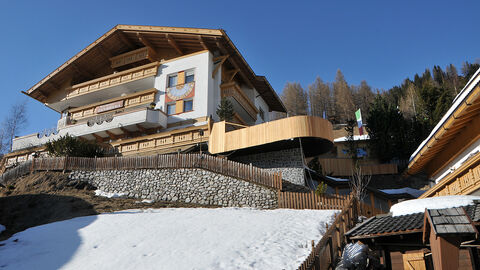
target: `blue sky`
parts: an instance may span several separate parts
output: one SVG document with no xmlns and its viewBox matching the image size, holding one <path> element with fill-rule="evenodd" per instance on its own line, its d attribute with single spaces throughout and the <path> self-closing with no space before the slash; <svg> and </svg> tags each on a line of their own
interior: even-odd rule
<svg viewBox="0 0 480 270">
<path fill-rule="evenodd" d="M 300 1 L 125 1 L 121 0 L 113 1 L 0 1 L 0 22 L 3 27 L 0 39 L 0 88 L 2 92 L 0 103 L 0 120 L 6 115 L 11 104 L 27 98 L 19 91 L 26 90 L 86 46 L 117 24 L 132 24 L 189 27 L 224 28 L 256 73 L 267 77 L 279 94 L 287 81 L 299 81 L 305 88 L 318 76 L 327 81 L 333 81 L 337 69 L 341 69 L 349 84 L 359 84 L 364 78 L 373 88 L 386 89 L 401 83 L 404 79 L 435 65 L 445 66 L 452 62 L 459 70 L 463 61 L 474 61 L 479 58 L 480 35 L 475 31 L 480 1 Z M 24 135 L 55 126 L 59 115 L 34 100 L 28 98 L 30 122 L 20 135 Z"/>
</svg>

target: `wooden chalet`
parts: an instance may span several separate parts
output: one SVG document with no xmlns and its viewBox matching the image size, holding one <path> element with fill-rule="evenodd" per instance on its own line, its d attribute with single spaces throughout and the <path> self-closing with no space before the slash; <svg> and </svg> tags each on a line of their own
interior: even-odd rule
<svg viewBox="0 0 480 270">
<path fill-rule="evenodd" d="M 167 153 L 201 151 L 213 154 L 222 154 L 234 151 L 241 154 L 278 150 L 294 147 L 302 147 L 304 156 L 316 155 L 331 150 L 333 137 L 331 123 L 323 118 L 304 116 L 275 119 L 277 112 L 285 113 L 286 109 L 266 78 L 256 75 L 223 29 L 190 28 L 126 25 L 117 25 L 64 63 L 23 93 L 45 105 L 60 114 L 56 131 L 51 134 L 31 134 L 13 139 L 13 152 L 6 155 L 7 165 L 31 159 L 34 152 L 41 152 L 45 143 L 67 134 L 108 145 L 116 155 L 146 155 Z M 234 117 L 228 122 L 221 121 L 215 112 L 222 98 L 230 99 L 234 108 Z"/>
<path fill-rule="evenodd" d="M 418 148 L 411 157 L 408 167 L 407 174 L 425 173 L 431 179 L 434 184 L 422 197 L 429 197 L 447 195 L 480 195 L 480 70 L 478 70 L 469 81 L 461 92 L 456 97 L 451 107 L 435 127 L 427 138 Z"/>
<path fill-rule="evenodd" d="M 419 213 L 397 216 L 390 214 L 373 216 L 346 233 L 347 238 L 351 241 L 358 241 L 369 246 L 370 249 L 381 253 L 385 269 L 413 269 L 417 270 L 424 269 L 480 269 L 478 230 L 480 226 L 480 202 L 476 201 L 473 205 L 443 209 L 428 209 L 423 213 Z M 393 256 L 402 258 L 399 263 L 392 264 Z"/>
</svg>

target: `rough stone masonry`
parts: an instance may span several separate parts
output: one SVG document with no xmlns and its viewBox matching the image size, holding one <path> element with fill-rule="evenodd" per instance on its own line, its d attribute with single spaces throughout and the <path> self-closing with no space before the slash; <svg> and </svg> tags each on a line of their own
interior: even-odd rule
<svg viewBox="0 0 480 270">
<path fill-rule="evenodd" d="M 95 171 L 72 171 L 68 177 L 72 180 L 82 180 L 88 182 L 104 192 L 117 193 L 123 193 L 127 196 L 142 199 L 151 199 L 161 201 L 174 201 L 207 205 L 211 205 L 237 207 L 252 207 L 264 209 L 269 209 L 278 208 L 278 199 L 277 190 L 260 185 L 200 169 L 141 169 L 139 170 L 117 170 Z"/>
</svg>

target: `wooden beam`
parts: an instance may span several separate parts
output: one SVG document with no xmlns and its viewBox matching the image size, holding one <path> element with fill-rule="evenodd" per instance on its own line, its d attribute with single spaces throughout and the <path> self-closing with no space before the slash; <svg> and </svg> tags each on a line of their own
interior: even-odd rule
<svg viewBox="0 0 480 270">
<path fill-rule="evenodd" d="M 100 136 L 94 133 L 91 134 L 95 137 L 96 141 L 100 143 L 103 142 L 103 137 Z"/>
<path fill-rule="evenodd" d="M 122 31 L 117 31 L 117 36 L 120 40 L 122 42 L 131 50 L 136 49 L 136 47 L 126 36 Z"/>
<path fill-rule="evenodd" d="M 149 51 L 152 55 L 152 59 L 149 60 L 153 62 L 155 61 L 159 61 L 161 60 L 158 55 L 154 47 L 146 37 L 142 34 L 137 32 L 137 34 L 136 34 L 140 41 L 145 47 L 149 48 L 150 51 Z"/>
<path fill-rule="evenodd" d="M 110 139 L 115 140 L 119 137 L 115 134 L 107 130 L 106 132 L 110 138 Z"/>
<path fill-rule="evenodd" d="M 168 42 L 175 50 L 175 51 L 181 55 L 184 55 L 184 53 L 180 47 L 178 45 L 174 39 L 172 35 L 168 34 L 165 34 L 166 38 Z"/>
<path fill-rule="evenodd" d="M 235 76 L 240 70 L 238 69 L 233 69 L 235 70 L 227 71 L 226 74 L 227 81 L 225 82 L 229 83 L 227 82 L 232 82 Z"/>
<path fill-rule="evenodd" d="M 228 59 L 229 55 L 225 55 L 223 56 L 217 57 L 212 60 L 215 62 L 219 60 L 220 60 L 220 63 L 217 64 L 214 69 L 212 73 L 212 78 L 214 78 L 216 74 L 226 60 Z"/>
<path fill-rule="evenodd" d="M 457 157 L 466 149 L 472 144 L 480 138 L 480 133 L 478 132 L 478 128 L 480 125 L 480 117 L 477 117 L 468 125 L 454 138 L 448 145 L 425 166 L 425 170 L 430 176 L 434 175 L 444 168 L 448 164 Z"/>
<path fill-rule="evenodd" d="M 198 39 L 201 45 L 204 50 L 209 50 L 209 49 L 203 39 L 201 35 L 200 36 L 199 34 Z"/>
<path fill-rule="evenodd" d="M 112 57 L 114 56 L 100 44 L 98 46 L 97 44 L 97 49 L 102 56 L 104 56 L 108 60 Z"/>
<path fill-rule="evenodd" d="M 233 65 L 235 69 L 239 69 L 240 70 L 240 74 L 245 83 L 251 88 L 255 88 L 252 83 L 249 79 L 247 74 L 243 71 L 235 60 L 231 57 L 227 60 Z M 228 53 L 228 52 L 225 47 L 221 44 L 220 39 L 216 38 L 216 42 L 215 40 L 217 46 L 220 50 L 222 54 L 227 55 Z"/>
<path fill-rule="evenodd" d="M 94 75 L 86 70 L 86 69 L 81 67 L 76 63 L 72 63 L 71 65 L 74 70 L 78 73 L 85 77 L 90 79 L 94 78 Z"/>
</svg>

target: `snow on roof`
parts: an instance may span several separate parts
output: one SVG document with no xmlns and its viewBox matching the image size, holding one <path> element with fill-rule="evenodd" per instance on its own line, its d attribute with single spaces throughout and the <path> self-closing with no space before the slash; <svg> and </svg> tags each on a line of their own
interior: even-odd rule
<svg viewBox="0 0 480 270">
<path fill-rule="evenodd" d="M 370 138 L 368 134 L 364 134 L 366 135 L 354 135 L 354 141 L 369 140 Z M 334 139 L 334 142 L 344 142 L 348 140 L 348 138 L 346 135 L 345 137 L 341 137 L 337 138 Z"/>
<path fill-rule="evenodd" d="M 0 233 L 1 233 L 6 230 L 6 227 L 4 225 L 0 224 Z"/>
<path fill-rule="evenodd" d="M 416 198 L 422 195 L 425 191 L 411 188 L 409 187 L 404 187 L 406 188 L 390 189 L 380 189 L 380 191 L 389 194 L 402 194 L 406 193 L 411 195 Z"/>
<path fill-rule="evenodd" d="M 389 209 L 393 216 L 398 216 L 423 212 L 427 209 L 440 209 L 456 207 L 470 205 L 474 204 L 474 200 L 480 200 L 480 196 L 456 195 L 451 196 L 441 196 L 428 198 L 407 200 L 394 205 Z"/>
<path fill-rule="evenodd" d="M 324 176 L 327 178 L 334 181 L 341 182 L 347 182 L 350 180 L 348 179 L 337 178 L 329 176 Z"/>
</svg>

